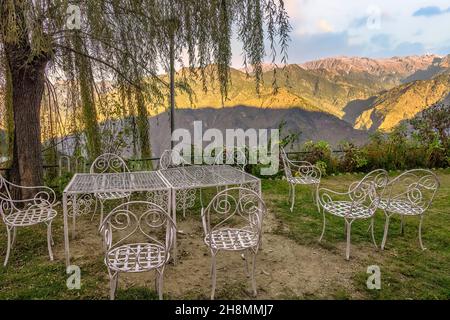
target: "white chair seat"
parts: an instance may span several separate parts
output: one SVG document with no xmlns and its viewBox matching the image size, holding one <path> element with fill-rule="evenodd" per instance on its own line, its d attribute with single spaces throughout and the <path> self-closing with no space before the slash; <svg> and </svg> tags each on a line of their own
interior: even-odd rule
<svg viewBox="0 0 450 320">
<path fill-rule="evenodd" d="M 316 178 L 308 176 L 299 176 L 297 177 L 292 177 L 288 179 L 288 182 L 295 184 L 303 184 L 307 185 L 312 184 L 319 184 L 320 182 L 320 180 Z"/>
<path fill-rule="evenodd" d="M 351 201 L 332 201 L 323 205 L 323 208 L 330 213 L 336 216 L 343 217 L 347 217 L 355 219 L 360 219 L 369 218 L 372 216 L 371 211 L 368 207 L 360 204 L 353 204 Z M 352 209 L 352 204 L 354 205 Z"/>
<path fill-rule="evenodd" d="M 98 193 L 94 195 L 99 199 L 103 200 L 107 200 L 122 199 L 127 198 L 132 194 L 129 192 L 101 192 L 103 193 Z"/>
<path fill-rule="evenodd" d="M 138 243 L 136 244 L 128 244 L 117 247 L 111 250 L 107 253 L 105 261 L 109 268 L 116 271 L 125 272 L 142 272 L 158 268 L 164 265 L 166 261 L 166 252 L 164 247 L 156 244 L 142 243 Z"/>
<path fill-rule="evenodd" d="M 49 207 L 44 207 L 40 208 L 35 208 L 26 210 L 18 211 L 9 215 L 4 218 L 5 224 L 12 226 L 29 226 L 52 220 L 53 218 L 57 216 L 57 211 Z"/>
<path fill-rule="evenodd" d="M 225 228 L 223 229 L 215 230 L 213 231 L 205 237 L 205 243 L 212 248 L 218 250 L 228 250 L 235 251 L 242 250 L 250 248 L 257 246 L 258 242 L 258 236 L 256 233 L 249 230 L 241 229 Z"/>
<path fill-rule="evenodd" d="M 378 207 L 389 212 L 404 215 L 412 215 L 410 216 L 418 215 L 422 214 L 424 211 L 423 209 L 419 207 L 414 205 L 408 201 L 404 200 L 391 200 L 389 203 L 389 199 L 381 199 Z"/>
</svg>

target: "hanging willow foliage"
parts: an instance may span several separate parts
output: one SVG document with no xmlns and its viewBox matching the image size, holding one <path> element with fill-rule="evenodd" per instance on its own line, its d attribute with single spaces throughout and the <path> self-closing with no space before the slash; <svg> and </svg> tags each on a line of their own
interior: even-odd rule
<svg viewBox="0 0 450 320">
<path fill-rule="evenodd" d="M 23 66 L 32 67 L 28 62 L 40 59 L 47 61 L 46 74 L 53 81 L 65 81 L 66 87 L 76 91 L 66 94 L 66 99 L 72 100 L 74 94 L 84 103 L 92 97 L 93 82 L 103 81 L 118 89 L 123 101 L 127 101 L 128 107 L 137 101 L 140 118 L 139 136 L 148 131 L 141 117 L 147 116 L 141 106 L 153 106 L 165 103 L 169 84 L 157 74 L 167 70 L 169 38 L 174 35 L 176 60 L 186 61 L 190 71 L 198 74 L 206 91 L 211 77 L 218 80 L 222 96 L 226 100 L 230 83 L 231 42 L 234 37 L 243 43 L 243 63 L 246 68 L 251 68 L 255 77 L 255 87 L 258 92 L 262 77 L 262 62 L 265 56 L 264 41 L 268 40 L 270 47 L 270 56 L 274 64 L 277 56 L 286 63 L 290 26 L 283 0 L 84 0 L 0 0 L 0 55 L 4 56 L 11 46 L 26 47 L 23 51 L 13 51 L 22 56 Z M 67 11 L 71 4 L 80 8 L 80 29 L 69 28 L 76 12 Z M 63 119 L 80 113 L 65 109 Z M 141 145 L 143 153 L 148 153 L 151 147 L 145 143 Z M 95 108 L 90 108 L 91 121 L 96 121 Z M 98 149 L 98 143 L 91 139 L 91 148 Z M 77 130 L 83 129 L 83 125 L 70 123 Z M 182 90 L 185 82 L 179 82 Z M 127 86 L 133 89 L 123 89 Z"/>
</svg>

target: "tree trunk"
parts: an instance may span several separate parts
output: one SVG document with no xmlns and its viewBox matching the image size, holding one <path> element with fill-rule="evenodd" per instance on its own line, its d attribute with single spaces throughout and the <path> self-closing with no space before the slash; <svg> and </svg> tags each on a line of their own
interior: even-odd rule
<svg viewBox="0 0 450 320">
<path fill-rule="evenodd" d="M 40 110 L 45 81 L 45 68 L 51 56 L 51 52 L 33 52 L 30 43 L 28 28 L 26 24 L 25 2 L 14 1 L 14 6 L 2 6 L 0 18 L 4 24 L 1 29 L 15 28 L 18 30 L 16 39 L 6 39 L 3 43 L 3 48 L 10 73 L 10 78 L 12 93 L 12 108 L 14 123 L 13 154 L 11 179 L 14 183 L 24 186 L 34 186 L 43 184 L 43 166 L 41 150 Z M 29 192 L 15 193 L 16 197 L 29 198 Z"/>
<path fill-rule="evenodd" d="M 5 98 L 5 109 L 6 113 L 5 115 L 6 121 L 5 125 L 7 137 L 6 139 L 7 147 L 7 156 L 9 160 L 8 162 L 11 163 L 11 159 L 13 158 L 14 132 L 14 127 L 13 106 L 12 85 L 11 74 L 9 66 L 5 58 L 4 64 L 6 84 Z"/>
<path fill-rule="evenodd" d="M 47 64 L 47 59 L 41 58 L 28 63 L 23 60 L 24 55 L 19 54 L 27 50 L 15 45 L 6 48 L 8 62 L 11 74 L 13 115 L 14 121 L 14 139 L 13 158 L 11 176 L 14 183 L 25 186 L 34 186 L 43 184 L 43 166 L 41 150 L 41 136 L 40 117 L 41 101 L 43 93 L 45 81 L 45 68 Z M 28 195 L 22 194 L 23 198 Z M 21 57 L 21 59 L 16 59 L 16 57 Z"/>
</svg>

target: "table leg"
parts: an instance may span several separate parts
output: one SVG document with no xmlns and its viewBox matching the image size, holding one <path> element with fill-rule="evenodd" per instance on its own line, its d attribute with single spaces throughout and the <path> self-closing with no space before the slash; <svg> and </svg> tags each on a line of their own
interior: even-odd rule
<svg viewBox="0 0 450 320">
<path fill-rule="evenodd" d="M 174 265 L 176 265 L 178 261 L 178 255 L 177 236 L 177 231 L 178 233 L 177 224 L 176 213 L 177 209 L 176 202 L 176 189 L 172 189 L 172 204 L 171 208 L 172 212 L 172 217 L 175 227 L 174 239 L 173 246 L 173 257 Z"/>
<path fill-rule="evenodd" d="M 257 190 L 258 188 L 257 192 L 260 198 L 262 199 L 262 193 L 261 180 L 259 180 L 257 184 Z M 261 237 L 259 247 L 259 249 L 263 250 L 261 249 L 263 249 L 263 245 L 262 236 L 263 232 L 261 230 Z M 258 209 L 262 210 L 262 208 L 261 207 Z M 264 218 L 263 216 L 263 220 L 264 222 Z M 259 205 L 261 206 L 261 204 Z"/>
<path fill-rule="evenodd" d="M 67 194 L 63 192 L 63 213 L 64 233 L 64 238 L 65 252 L 66 266 L 67 268 L 70 264 L 69 242 L 69 238 L 68 221 L 68 215 L 67 198 Z"/>
<path fill-rule="evenodd" d="M 73 201 L 72 205 L 73 203 L 72 215 L 73 213 L 72 220 L 72 238 L 74 241 L 76 234 L 76 223 L 77 207 L 77 199 L 76 195 L 73 195 L 72 201 Z"/>
</svg>

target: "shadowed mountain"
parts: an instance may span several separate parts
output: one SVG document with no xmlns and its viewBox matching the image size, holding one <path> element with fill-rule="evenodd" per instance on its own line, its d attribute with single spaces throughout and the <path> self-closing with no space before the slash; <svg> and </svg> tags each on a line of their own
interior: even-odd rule
<svg viewBox="0 0 450 320">
<path fill-rule="evenodd" d="M 204 108 L 195 110 L 191 109 L 180 109 L 176 111 L 176 127 L 186 129 L 193 133 L 193 121 L 202 121 L 203 125 L 203 133 L 210 128 L 215 128 L 221 130 L 224 134 L 226 129 L 241 129 L 246 130 L 251 128 L 258 129 L 277 129 L 282 122 L 286 122 L 282 135 L 289 134 L 289 132 L 301 132 L 300 139 L 301 142 L 312 140 L 314 141 L 323 140 L 328 141 L 331 145 L 335 146 L 343 140 L 351 141 L 359 145 L 367 141 L 367 132 L 353 129 L 351 125 L 346 122 L 326 113 L 306 111 L 299 108 L 283 109 L 264 109 L 241 106 L 217 109 L 209 108 Z M 150 119 L 153 154 L 158 155 L 166 148 L 170 146 L 169 116 L 166 112 Z"/>
<path fill-rule="evenodd" d="M 344 113 L 343 120 L 344 120 L 353 125 L 359 116 L 364 112 L 373 108 L 373 105 L 377 98 L 377 96 L 376 96 L 363 100 L 356 100 L 352 101 L 349 103 L 347 105 L 344 109 Z"/>
</svg>

